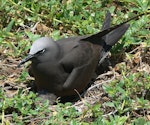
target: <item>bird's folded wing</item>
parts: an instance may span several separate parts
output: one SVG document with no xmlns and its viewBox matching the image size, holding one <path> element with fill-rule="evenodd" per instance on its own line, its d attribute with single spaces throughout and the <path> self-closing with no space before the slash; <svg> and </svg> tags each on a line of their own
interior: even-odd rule
<svg viewBox="0 0 150 125">
<path fill-rule="evenodd" d="M 90 44 L 86 44 L 82 43 L 77 46 L 77 47 L 72 49 L 69 53 L 66 54 L 60 62 L 60 63 L 63 67 L 65 72 L 68 73 L 69 73 L 69 75 L 67 79 L 63 85 L 63 88 L 66 89 L 73 89 L 77 88 L 81 86 L 84 86 L 85 83 L 86 85 L 88 81 L 89 82 L 92 73 L 95 68 L 92 67 L 96 64 L 96 62 L 93 53 L 94 50 L 95 53 L 95 49 L 93 50 L 92 47 L 94 45 Z M 94 64 L 93 63 L 94 61 Z"/>
<path fill-rule="evenodd" d="M 88 69 L 87 65 L 83 65 L 83 66 L 75 68 L 74 68 L 68 77 L 63 86 L 64 89 L 77 89 L 81 87 L 82 90 L 86 85 L 86 81 L 90 81 L 88 80 L 90 77 L 91 73 L 88 72 L 89 69 Z"/>
</svg>

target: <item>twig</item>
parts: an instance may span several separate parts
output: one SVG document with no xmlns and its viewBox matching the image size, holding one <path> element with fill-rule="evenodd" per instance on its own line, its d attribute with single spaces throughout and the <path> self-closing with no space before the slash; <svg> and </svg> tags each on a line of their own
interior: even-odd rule
<svg viewBox="0 0 150 125">
<path fill-rule="evenodd" d="M 6 117 L 4 118 L 11 117 L 13 116 L 13 114 L 8 114 L 3 116 Z"/>
<path fill-rule="evenodd" d="M 75 89 L 74 90 L 78 95 L 80 99 L 81 101 L 82 99 L 82 98 L 79 92 Z"/>
<path fill-rule="evenodd" d="M 27 122 L 32 122 L 38 120 L 49 119 L 51 117 L 49 116 L 43 118 L 39 117 L 33 119 L 27 120 L 25 121 Z"/>
<path fill-rule="evenodd" d="M 104 115 L 101 115 L 104 117 L 109 116 L 113 114 L 113 115 L 118 111 L 116 110 L 114 111 Z"/>
<path fill-rule="evenodd" d="M 40 22 L 38 22 L 31 28 L 30 29 L 33 34 L 34 33 L 37 26 Z"/>
<path fill-rule="evenodd" d="M 89 91 L 93 89 L 102 85 L 102 84 L 110 82 L 115 79 L 115 72 L 113 77 L 114 78 L 112 78 L 109 80 L 102 82 L 98 84 L 96 84 L 92 86 L 90 88 L 89 87 L 87 91 Z M 105 75 L 107 75 L 106 73 Z M 104 76 L 104 75 L 103 74 L 103 76 Z"/>
<path fill-rule="evenodd" d="M 137 47 L 128 53 L 131 54 L 133 53 L 140 48 L 142 47 L 140 46 Z"/>
<path fill-rule="evenodd" d="M 107 72 L 102 74 L 97 77 L 96 80 L 97 80 L 105 76 L 114 74 L 114 71 L 109 71 Z"/>
</svg>

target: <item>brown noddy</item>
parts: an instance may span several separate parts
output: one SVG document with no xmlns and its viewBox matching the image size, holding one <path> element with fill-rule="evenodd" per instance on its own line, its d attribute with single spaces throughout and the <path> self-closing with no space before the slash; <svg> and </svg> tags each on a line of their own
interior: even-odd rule
<svg viewBox="0 0 150 125">
<path fill-rule="evenodd" d="M 29 54 L 26 58 L 22 60 L 18 66 L 18 67 L 28 61 L 32 61 L 31 66 L 29 70 L 35 79 L 36 84 L 38 91 L 43 91 L 43 90 L 61 97 L 66 96 L 68 96 L 76 94 L 75 89 L 79 92 L 81 92 L 87 85 L 90 81 L 94 72 L 95 72 L 97 66 L 102 60 L 105 55 L 111 48 L 124 34 L 127 30 L 129 26 L 130 25 L 126 23 L 131 20 L 129 20 L 116 26 L 110 27 L 111 18 L 111 14 L 107 11 L 106 17 L 101 30 L 99 33 L 93 35 L 81 36 L 66 38 L 55 41 L 52 39 L 48 37 L 43 37 L 35 41 L 32 45 Z"/>
</svg>

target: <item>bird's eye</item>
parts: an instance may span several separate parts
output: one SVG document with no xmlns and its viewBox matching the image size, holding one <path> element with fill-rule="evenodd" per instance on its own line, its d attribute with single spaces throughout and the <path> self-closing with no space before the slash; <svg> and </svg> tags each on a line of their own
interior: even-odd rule
<svg viewBox="0 0 150 125">
<path fill-rule="evenodd" d="M 45 49 L 38 51 L 37 54 L 41 54 L 45 52 Z"/>
</svg>

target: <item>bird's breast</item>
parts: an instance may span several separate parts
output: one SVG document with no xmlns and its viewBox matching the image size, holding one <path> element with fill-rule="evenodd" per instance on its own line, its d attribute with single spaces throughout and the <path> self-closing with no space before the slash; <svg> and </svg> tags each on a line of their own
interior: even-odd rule
<svg viewBox="0 0 150 125">
<path fill-rule="evenodd" d="M 35 78 L 36 83 L 38 90 L 43 90 L 43 89 L 53 93 L 55 93 L 55 91 L 59 91 L 61 88 L 61 87 L 67 78 L 68 76 L 68 74 L 64 72 L 64 71 L 60 65 L 55 62 L 56 63 L 52 62 L 54 63 L 50 62 L 46 62 L 48 63 L 42 63 L 34 65 L 34 63 L 32 66 L 33 74 Z"/>
</svg>

